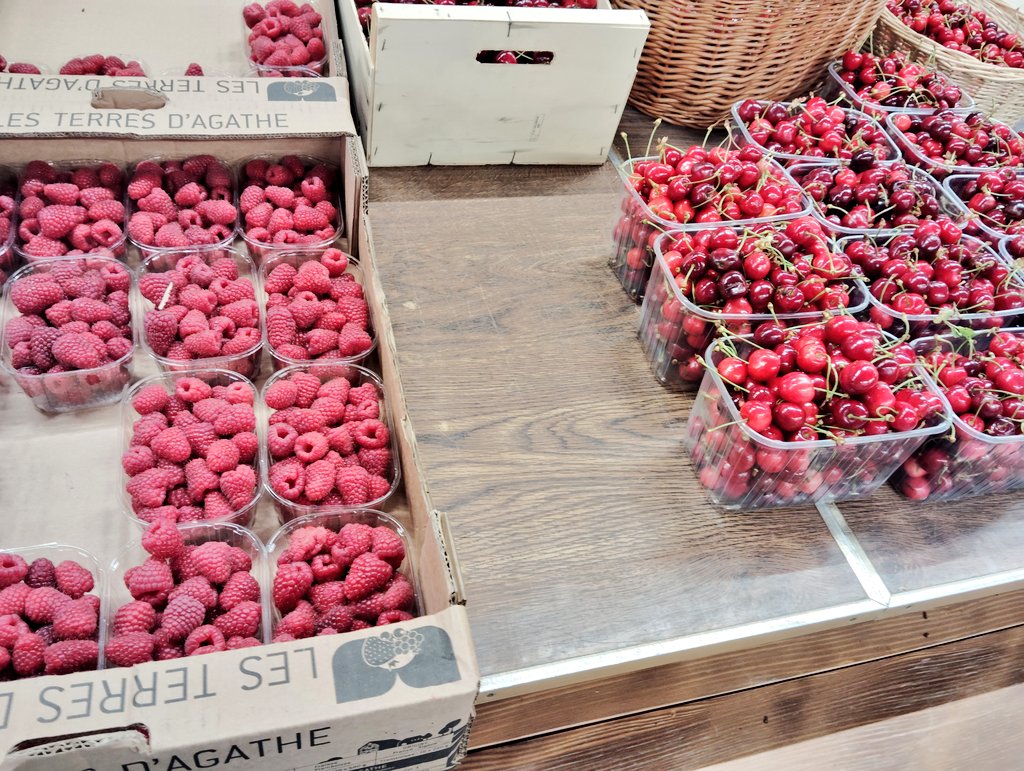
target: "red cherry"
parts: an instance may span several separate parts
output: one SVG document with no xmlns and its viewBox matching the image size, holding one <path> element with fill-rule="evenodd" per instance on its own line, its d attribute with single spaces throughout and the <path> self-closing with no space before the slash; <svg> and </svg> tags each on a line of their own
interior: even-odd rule
<svg viewBox="0 0 1024 771">
<path fill-rule="evenodd" d="M 791 372 L 779 378 L 778 383 L 779 396 L 785 401 L 796 403 L 805 403 L 813 400 L 815 395 L 813 382 L 807 374 L 802 372 Z"/>
</svg>

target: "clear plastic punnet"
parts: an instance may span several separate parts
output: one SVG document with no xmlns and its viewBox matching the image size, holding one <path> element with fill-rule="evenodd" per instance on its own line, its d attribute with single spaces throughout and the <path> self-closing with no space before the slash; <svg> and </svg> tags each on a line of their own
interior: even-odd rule
<svg viewBox="0 0 1024 771">
<path fill-rule="evenodd" d="M 246 158 L 237 163 L 235 169 L 237 182 L 239 215 L 238 234 L 246 243 L 250 256 L 258 266 L 266 255 L 277 250 L 312 249 L 326 249 L 333 245 L 343 233 L 340 184 L 341 176 L 337 163 L 311 156 L 297 154 L 288 156 L 263 154 Z M 336 210 L 330 222 L 335 232 L 331 236 L 305 242 L 281 241 L 272 236 L 268 239 L 250 235 L 251 228 L 242 205 L 244 191 L 251 184 L 257 184 L 265 189 L 269 183 L 251 178 L 250 171 L 264 165 L 273 166 L 279 165 L 284 158 L 294 158 L 301 162 L 304 176 L 317 167 L 323 167 L 331 180 L 326 199 Z M 280 187 L 285 186 L 299 189 L 300 179 L 296 176 L 291 183 L 274 185 Z"/>
<path fill-rule="evenodd" d="M 894 488 L 913 500 L 943 501 L 1024 489 L 1024 435 L 997 436 L 982 432 L 970 426 L 954 411 L 943 386 L 939 388 L 947 414 L 952 426 L 951 430 L 931 437 L 906 460 L 893 478 Z M 985 352 L 997 332 L 1024 333 L 1024 327 L 1013 327 L 1001 330 L 977 333 L 972 335 L 952 334 L 921 338 L 911 343 L 920 358 L 934 352 L 948 352 L 969 355 L 972 351 Z M 922 365 L 932 382 L 943 374 Z"/>
<path fill-rule="evenodd" d="M 966 221 L 967 232 L 987 242 L 995 248 L 999 245 L 1000 241 L 1010 235 L 1006 230 L 1006 226 L 998 224 L 978 212 L 972 210 L 968 207 L 963 195 L 964 186 L 978 177 L 982 170 L 976 170 L 971 174 L 954 174 L 943 179 L 941 184 L 948 198 L 960 208 Z M 1024 219 L 1018 221 L 1021 230 L 1016 235 L 1024 234 Z M 1015 172 L 1016 176 L 1024 178 L 1024 169 Z"/>
<path fill-rule="evenodd" d="M 268 585 L 272 587 L 279 565 L 279 561 L 288 549 L 296 532 L 308 527 L 325 528 L 336 533 L 349 524 L 365 525 L 373 528 L 384 527 L 396 533 L 401 539 L 405 547 L 405 558 L 395 571 L 407 577 L 414 588 L 415 598 L 408 612 L 415 617 L 423 614 L 411 536 L 398 521 L 385 513 L 368 507 L 352 510 L 330 510 L 315 514 L 309 514 L 288 521 L 277 530 L 267 544 Z M 283 613 L 270 601 L 270 615 L 274 630 L 281 620 Z M 367 616 L 363 620 L 373 626 L 376 620 Z"/>
<path fill-rule="evenodd" d="M 270 585 L 268 581 L 266 550 L 261 540 L 251 530 L 235 524 L 221 522 L 217 523 L 186 523 L 178 526 L 186 546 L 198 546 L 207 542 L 222 542 L 241 549 L 249 556 L 252 566 L 250 572 L 260 586 L 261 626 L 255 636 L 262 643 L 269 643 L 270 617 Z M 115 636 L 114 623 L 117 609 L 134 600 L 125 582 L 125 574 L 130 570 L 145 563 L 151 556 L 143 547 L 141 541 L 136 541 L 123 549 L 110 565 L 104 606 L 109 610 L 106 616 L 105 638 L 107 642 Z M 116 668 L 117 665 L 107 660 L 104 647 L 104 668 Z M 181 645 L 184 640 L 171 641 Z M 158 602 L 153 606 L 162 609 Z"/>
<path fill-rule="evenodd" d="M 172 372 L 200 367 L 233 371 L 253 380 L 259 375 L 264 335 L 264 305 L 260 300 L 256 267 L 249 257 L 233 248 L 223 247 L 206 247 L 176 251 L 162 251 L 153 253 L 142 262 L 137 271 L 135 300 L 137 304 L 137 317 L 143 321 L 138 330 L 138 338 L 142 349 L 156 361 L 162 370 Z M 237 353 L 206 358 L 176 359 L 154 353 L 145 332 L 145 320 L 147 315 L 160 308 L 161 303 L 155 304 L 141 295 L 138 282 L 148 275 L 163 273 L 174 269 L 180 260 L 188 256 L 201 258 L 208 264 L 218 259 L 229 258 L 235 263 L 239 279 L 248 279 L 252 284 L 259 315 L 259 338 Z"/>
<path fill-rule="evenodd" d="M 17 176 L 13 170 L 5 166 L 0 166 L 0 289 L 19 264 L 19 256 L 14 247 L 17 226 L 16 207 L 15 203 L 18 193 Z"/>
<path fill-rule="evenodd" d="M 840 76 L 836 61 L 828 65 L 827 70 L 836 92 L 842 95 L 845 100 L 855 108 L 879 121 L 883 121 L 888 114 L 898 113 L 919 114 L 930 114 L 942 108 L 936 106 L 902 107 L 889 107 L 860 97 L 847 81 Z M 962 89 L 962 97 L 954 109 L 968 112 L 973 110 L 976 105 L 975 100 Z"/>
<path fill-rule="evenodd" d="M 103 650 L 105 645 L 107 608 L 106 596 L 107 592 L 107 572 L 96 557 L 91 553 L 76 546 L 59 543 L 46 543 L 19 547 L 5 547 L 0 550 L 0 557 L 4 554 L 16 554 L 29 564 L 38 559 L 47 559 L 56 566 L 65 561 L 72 561 L 91 572 L 94 582 L 93 589 L 87 593 L 100 598 L 97 633 L 94 638 L 98 645 L 98 657 L 96 669 L 103 669 Z"/>
<path fill-rule="evenodd" d="M 243 50 L 248 52 L 247 58 L 251 72 L 257 77 L 310 78 L 319 78 L 327 75 L 329 54 L 328 41 L 322 37 L 320 38 L 324 43 L 324 54 L 320 57 L 302 63 L 273 65 L 265 61 L 261 63 L 256 61 L 250 40 L 253 30 L 245 21 L 242 11 L 243 7 L 252 5 L 267 6 L 267 0 L 257 0 L 256 4 L 248 0 L 243 0 L 239 5 L 239 16 L 241 28 Z M 317 13 L 323 13 L 318 2 L 307 2 L 302 5 L 308 5 Z M 334 9 L 328 3 L 328 12 L 334 14 Z M 279 24 L 281 16 L 271 17 Z M 289 29 L 285 28 L 281 34 L 287 34 Z"/>
<path fill-rule="evenodd" d="M 877 298 L 869 289 L 868 294 L 872 319 L 888 332 L 896 335 L 907 334 L 914 338 L 947 332 L 952 324 L 978 330 L 1003 327 L 1016 317 L 1024 315 L 1024 308 L 971 312 L 961 312 L 950 309 L 935 309 L 929 313 L 917 314 L 905 314 L 891 307 Z M 981 240 L 964 234 L 961 241 L 987 254 L 1000 263 L 1007 264 L 1007 260 Z M 1008 280 L 1020 291 L 1024 293 L 1024 279 L 1012 271 L 1012 261 L 1010 261 L 1011 274 Z M 844 251 L 849 243 L 865 237 L 848 237 L 838 240 L 838 247 Z M 880 244 L 886 244 L 895 235 L 886 235 L 874 240 Z"/>
<path fill-rule="evenodd" d="M 738 129 L 742 140 L 739 144 L 751 144 L 761 149 L 766 154 L 788 167 L 793 163 L 807 161 L 829 165 L 841 165 L 847 162 L 841 158 L 810 156 L 774 151 L 769 149 L 754 139 L 745 121 L 739 117 L 739 108 L 743 101 L 734 103 L 731 109 L 732 124 Z M 869 115 L 856 109 L 843 108 L 847 115 L 863 121 L 876 130 L 883 137 L 886 148 L 886 158 L 878 158 L 879 162 L 890 162 L 900 159 L 900 153 L 898 148 L 887 134 L 880 123 Z M 793 115 L 800 105 L 796 102 L 779 102 Z M 767 105 L 771 102 L 760 100 L 759 105 Z"/>
<path fill-rule="evenodd" d="M 398 487 L 401 478 L 400 471 L 398 439 L 390 409 L 385 398 L 383 383 L 377 375 L 362 367 L 352 364 L 328 362 L 319 362 L 294 365 L 275 372 L 266 382 L 261 390 L 260 401 L 265 413 L 258 417 L 261 427 L 261 454 L 262 484 L 275 506 L 282 522 L 334 509 L 354 509 L 381 507 Z M 389 429 L 389 440 L 387 446 L 391 454 L 391 460 L 386 479 L 389 484 L 387 491 L 364 502 L 349 504 L 330 503 L 328 499 L 317 502 L 310 501 L 304 494 L 304 489 L 291 489 L 286 495 L 274 488 L 272 470 L 274 464 L 291 456 L 274 457 L 269 447 L 271 432 L 274 428 L 273 417 L 277 411 L 267 406 L 266 397 L 269 390 L 278 382 L 300 372 L 313 375 L 323 384 L 341 376 L 347 380 L 353 389 L 370 384 L 378 392 L 379 420 Z M 353 453 L 348 453 L 345 457 L 352 457 Z"/>
<path fill-rule="evenodd" d="M 246 527 L 252 526 L 262 490 L 259 480 L 261 472 L 261 457 L 260 446 L 264 439 L 259 435 L 260 427 L 256 388 L 247 378 L 233 371 L 204 368 L 196 368 L 150 376 L 141 379 L 124 390 L 121 405 L 121 417 L 122 439 L 119 456 L 116 460 L 121 467 L 122 482 L 120 492 L 124 513 L 143 530 L 151 524 L 141 503 L 136 504 L 126 487 L 134 475 L 129 475 L 122 462 L 123 454 L 132 447 L 136 423 L 142 418 L 133 405 L 133 401 L 140 391 L 152 385 L 160 386 L 171 398 L 175 395 L 177 382 L 185 378 L 197 378 L 212 387 L 224 386 L 239 390 L 252 400 L 256 414 L 255 429 L 257 444 L 254 456 L 250 460 L 240 454 L 239 464 L 252 465 L 256 479 L 251 499 L 224 517 L 196 520 L 203 522 L 225 522 Z M 154 510 L 163 505 L 169 505 L 170 496 L 174 489 L 187 489 L 187 482 L 183 477 L 182 482 L 167 491 L 167 500 L 157 506 L 147 508 Z M 190 503 L 202 509 L 205 518 L 205 502 L 203 496 Z M 190 458 L 200 457 L 201 451 L 194 447 Z M 230 437 L 217 435 L 217 439 Z"/>
<path fill-rule="evenodd" d="M 935 179 L 919 168 L 912 166 L 903 166 L 916 181 L 927 186 L 938 200 L 940 212 L 958 222 L 966 220 L 962 207 L 950 197 L 949 193 Z M 862 236 L 880 237 L 896 234 L 902 230 L 911 229 L 916 225 L 864 229 L 848 227 L 829 221 L 821 207 L 821 203 L 814 200 L 811 196 L 807 195 L 808 200 L 812 202 L 812 215 L 821 222 L 832 232 L 838 236 Z M 804 161 L 790 165 L 787 169 L 797 183 L 806 191 L 804 180 L 812 170 L 823 168 L 835 171 L 841 167 L 817 162 Z M 895 168 L 900 164 L 894 163 L 888 167 Z"/>
<path fill-rule="evenodd" d="M 20 281 L 29 277 L 50 272 L 55 267 L 77 261 L 88 267 L 107 267 L 119 271 L 128 271 L 123 263 L 110 257 L 86 255 L 84 256 L 43 259 L 27 264 L 14 273 L 4 287 L 0 304 L 0 368 L 8 372 L 41 412 L 58 413 L 110 405 L 120 400 L 123 388 L 131 379 L 135 349 L 133 345 L 121 356 L 97 367 L 67 371 L 35 373 L 14 366 L 8 328 L 9 321 L 20 315 L 11 298 L 12 288 Z M 133 314 L 130 323 L 137 330 L 138 324 Z"/>
<path fill-rule="evenodd" d="M 229 247 L 234 240 L 238 224 L 237 205 L 236 176 L 231 164 L 217 157 L 205 156 L 222 169 L 230 181 L 227 189 L 219 191 L 236 209 L 236 216 L 234 222 L 224 226 L 226 232 L 220 238 L 208 243 L 189 246 L 162 247 L 153 242 L 148 243 L 137 237 L 129 235 L 129 240 L 143 259 L 160 252 L 177 251 L 188 248 L 211 247 Z M 192 155 L 176 155 L 172 156 L 155 156 L 136 163 L 129 170 L 127 179 L 132 180 L 141 165 L 158 164 L 165 171 L 161 181 L 162 188 L 174 199 L 183 183 L 177 181 L 171 189 L 167 189 L 172 171 L 165 167 L 169 164 L 180 164 L 198 156 Z M 129 201 L 127 218 L 129 222 L 136 213 L 148 211 L 144 199 L 135 200 L 128 196 Z M 194 205 L 180 205 L 175 202 L 175 207 L 178 211 L 179 222 L 181 222 L 182 213 L 194 209 Z M 188 229 L 186 223 L 181 230 Z M 210 192 L 208 186 L 206 192 Z"/>
<path fill-rule="evenodd" d="M 848 438 L 841 442 L 829 439 L 795 442 L 772 440 L 752 430 L 741 416 L 725 383 L 717 371 L 717 365 L 726 355 L 719 347 L 722 340 L 715 340 L 708 349 L 706 357 L 708 364 L 687 425 L 685 442 L 700 482 L 714 502 L 726 509 L 741 510 L 789 506 L 810 502 L 845 500 L 869 495 L 882 485 L 927 438 L 948 430 L 949 422 L 945 417 L 932 418 L 932 424 L 909 431 Z M 747 356 L 754 347 L 744 338 L 731 338 L 741 359 Z"/>
<path fill-rule="evenodd" d="M 38 164 L 44 163 L 51 169 L 52 181 L 59 183 L 69 182 L 84 174 L 99 180 L 100 186 L 107 187 L 104 177 L 116 177 L 116 184 L 121 186 L 120 195 L 113 197 L 125 207 L 122 217 L 114 223 L 120 231 L 112 230 L 103 233 L 102 240 L 89 236 L 76 249 L 81 252 L 112 256 L 124 260 L 126 256 L 128 203 L 125 172 L 122 166 L 109 161 L 93 159 L 54 162 L 32 161 L 20 170 L 17 210 L 21 212 L 25 196 L 25 184 L 27 174 Z M 23 216 L 19 214 L 15 250 L 28 262 L 65 255 L 55 254 L 38 254 L 29 249 L 25 237 L 34 227 L 27 227 Z"/>
<path fill-rule="evenodd" d="M 995 168 L 1004 168 L 1005 164 L 987 167 L 979 166 L 968 166 L 949 163 L 940 163 L 926 156 L 917 143 L 910 141 L 906 134 L 897 127 L 893 120 L 899 113 L 890 113 L 885 120 L 886 130 L 902 153 L 904 158 L 907 163 L 919 166 L 937 180 L 941 180 L 952 174 L 975 174 Z M 1020 139 L 1020 135 L 1015 132 L 1007 125 L 989 118 L 985 118 L 990 124 L 1001 125 L 1007 128 L 1012 138 Z"/>
<path fill-rule="evenodd" d="M 750 226 L 788 221 L 810 214 L 812 207 L 804 195 L 804 208 L 797 212 L 765 217 L 736 220 L 682 224 L 657 216 L 630 183 L 630 171 L 636 162 L 659 160 L 657 155 L 628 159 L 615 167 L 623 184 L 623 197 L 612 228 L 612 241 L 609 265 L 630 297 L 639 303 L 643 298 L 655 259 L 653 242 L 659 233 L 670 230 L 686 232 L 732 225 Z M 771 172 L 781 184 L 799 187 L 787 170 L 773 160 L 766 159 Z"/>
<path fill-rule="evenodd" d="M 271 343 L 269 332 L 264 320 L 264 344 L 271 357 L 272 364 L 275 370 L 288 367 L 316 362 L 322 362 L 344 364 L 357 364 L 365 361 L 376 350 L 377 341 L 371 313 L 369 317 L 367 332 L 371 340 L 370 346 L 363 351 L 349 356 L 330 358 L 323 357 L 319 358 L 299 359 L 285 354 Z M 274 251 L 267 254 L 259 267 L 260 286 L 265 290 L 267 283 L 267 278 L 278 265 L 286 264 L 298 269 L 303 263 L 320 259 L 327 247 L 315 247 L 309 248 L 293 249 Z M 362 272 L 354 258 L 349 257 L 346 273 L 353 276 L 356 283 L 362 285 Z"/>
<path fill-rule="evenodd" d="M 662 251 L 674 234 L 666 233 L 655 242 L 656 257 L 641 310 L 638 337 L 655 377 L 664 385 L 690 390 L 697 388 L 705 376 L 700 356 L 713 339 L 722 334 L 749 334 L 763 324 L 770 323 L 792 326 L 808 323 L 825 318 L 826 311 L 809 311 L 794 313 L 767 313 L 733 314 L 701 307 L 685 296 L 673 278 Z M 868 307 L 867 290 L 859 280 L 848 279 L 841 282 L 849 288 L 850 304 L 844 311 L 849 314 L 859 313 Z"/>
</svg>

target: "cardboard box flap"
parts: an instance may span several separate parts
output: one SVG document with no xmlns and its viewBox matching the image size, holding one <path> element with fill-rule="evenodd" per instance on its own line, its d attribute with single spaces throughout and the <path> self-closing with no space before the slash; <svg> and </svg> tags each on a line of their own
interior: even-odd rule
<svg viewBox="0 0 1024 771">
<path fill-rule="evenodd" d="M 473 699 L 478 686 L 478 672 L 463 607 L 453 608 L 397 626 L 281 644 L 74 675 L 42 677 L 0 684 L 0 753 L 11 753 L 5 767 L 20 768 L 25 760 L 51 755 L 61 746 L 73 745 L 83 768 L 82 754 L 135 747 L 150 757 L 195 746 L 197 742 L 238 747 L 236 760 L 248 754 L 308 749 L 310 726 L 325 726 L 320 735 L 328 742 L 334 725 L 364 736 L 389 725 L 389 712 L 411 716 L 414 712 L 436 710 L 440 701 Z M 266 708 L 277 693 L 289 693 L 287 712 Z M 214 702 L 216 696 L 223 700 L 224 709 L 198 709 Z M 289 698 L 296 692 L 306 694 L 304 699 Z M 43 765 L 23 765 L 27 768 L 53 768 Z M 262 747 L 251 737 L 264 738 Z"/>
<path fill-rule="evenodd" d="M 153 139 L 178 137 L 228 139 L 355 135 L 355 130 L 349 107 L 347 80 L 338 78 L 305 79 L 295 78 L 118 78 L 4 74 L 0 76 L 0 136 L 17 137 L 73 136 Z M 167 100 L 161 106 L 154 92 Z M 141 92 L 132 99 L 130 91 Z"/>
</svg>

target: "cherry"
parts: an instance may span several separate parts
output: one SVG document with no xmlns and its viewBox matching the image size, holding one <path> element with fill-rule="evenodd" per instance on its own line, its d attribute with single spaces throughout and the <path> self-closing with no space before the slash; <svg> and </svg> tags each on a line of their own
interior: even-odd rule
<svg viewBox="0 0 1024 771">
<path fill-rule="evenodd" d="M 868 361 L 853 361 L 840 372 L 839 384 L 844 390 L 853 395 L 863 395 L 872 391 L 879 383 L 879 374 L 875 366 Z"/>
<path fill-rule="evenodd" d="M 796 403 L 803 403 L 811 401 L 814 397 L 815 391 L 813 382 L 809 376 L 802 372 L 791 372 L 778 379 L 778 394 L 783 400 Z"/>
</svg>

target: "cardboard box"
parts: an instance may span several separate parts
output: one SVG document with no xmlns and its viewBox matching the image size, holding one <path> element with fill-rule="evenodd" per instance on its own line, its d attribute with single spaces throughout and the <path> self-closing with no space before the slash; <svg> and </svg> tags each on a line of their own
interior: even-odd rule
<svg viewBox="0 0 1024 771">
<path fill-rule="evenodd" d="M 606 159 L 636 73 L 636 68 L 650 26 L 645 13 L 638 10 L 612 10 L 608 0 L 601 0 L 597 10 L 538 8 L 470 7 L 384 3 L 374 4 L 369 44 L 360 27 L 354 0 L 337 0 L 357 119 L 371 166 L 396 166 L 476 164 L 602 164 Z M 496 65 L 477 62 L 478 52 L 491 50 L 550 51 L 555 57 L 549 65 Z"/>
<path fill-rule="evenodd" d="M 71 58 L 97 53 L 135 59 L 144 65 L 148 79 L 116 79 L 122 81 L 154 81 L 148 86 L 159 90 L 159 82 L 182 77 L 189 63 L 199 62 L 207 76 L 240 78 L 252 75 L 249 59 L 248 34 L 241 12 L 245 2 L 210 2 L 206 0 L 84 0 L 46 0 L 44 17 L 36 0 L 4 0 L 0 5 L 0 52 L 10 62 L 27 62 L 40 67 L 44 73 L 57 74 L 61 66 Z M 345 63 L 335 14 L 329 0 L 305 0 L 321 10 L 324 41 L 329 53 L 326 76 L 345 78 Z M 31 32 L 45 23 L 45 34 Z"/>
<path fill-rule="evenodd" d="M 375 271 L 366 215 L 366 169 L 361 146 L 354 139 L 344 79 L 293 81 L 217 78 L 170 80 L 154 91 L 113 86 L 112 79 L 0 75 L 0 163 L 97 157 L 126 163 L 159 154 L 213 153 L 231 162 L 257 152 L 311 154 L 338 160 L 344 175 L 343 205 L 347 247 L 362 259 L 365 287 L 378 330 L 381 370 L 399 434 L 405 493 L 388 509 L 411 533 L 424 616 L 391 627 L 133 667 L 0 683 L 0 767 L 35 771 L 157 771 L 227 766 L 273 770 L 437 769 L 453 767 L 465 750 L 479 678 L 454 559 L 441 515 L 432 508 L 422 480 L 397 368 L 386 299 Z M 0 380 L 0 499 L 7 514 L 0 529 L 4 549 L 57 541 L 86 548 L 106 563 L 140 533 L 121 512 L 118 500 L 120 432 L 117 407 L 50 417 L 37 412 L 9 377 Z M 413 635 L 418 652 L 372 667 L 362 655 L 364 641 L 387 644 L 397 636 Z M 273 507 L 265 498 L 258 509 L 257 532 L 266 540 L 277 526 Z M 135 375 L 155 373 L 155 365 L 139 352 Z"/>
</svg>

